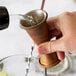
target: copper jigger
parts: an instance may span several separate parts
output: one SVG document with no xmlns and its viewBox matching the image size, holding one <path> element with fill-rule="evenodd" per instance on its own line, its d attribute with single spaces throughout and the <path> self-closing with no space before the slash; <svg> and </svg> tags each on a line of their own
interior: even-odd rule
<svg viewBox="0 0 76 76">
<path fill-rule="evenodd" d="M 38 10 L 33 10 L 24 15 L 24 19 L 20 20 L 21 27 L 26 30 L 36 44 L 38 45 L 42 43 L 50 40 L 49 35 L 49 33 L 46 21 L 48 15 L 47 12 L 46 12 L 42 10 L 36 9 Z M 51 67 L 57 65 L 60 61 L 57 56 L 56 52 L 54 53 L 53 53 L 45 55 L 41 55 L 39 61 L 39 62 L 42 66 L 48 68 L 46 67 Z"/>
</svg>

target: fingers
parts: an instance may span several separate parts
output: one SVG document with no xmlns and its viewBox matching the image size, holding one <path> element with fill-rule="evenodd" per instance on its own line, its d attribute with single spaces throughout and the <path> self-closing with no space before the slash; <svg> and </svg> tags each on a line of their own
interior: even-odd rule
<svg viewBox="0 0 76 76">
<path fill-rule="evenodd" d="M 51 39 L 55 37 L 57 38 L 59 35 L 60 37 L 59 38 L 62 37 L 62 32 L 60 30 L 54 29 L 55 30 L 51 30 L 49 34 L 50 38 Z"/>
<path fill-rule="evenodd" d="M 56 17 L 52 17 L 47 20 L 48 25 L 49 29 L 49 34 L 50 38 L 57 37 L 55 36 L 62 35 L 62 33 L 59 26 L 57 25 L 58 19 L 57 15 Z"/>
<path fill-rule="evenodd" d="M 76 11 L 71 12 L 74 13 L 76 14 Z"/>
<path fill-rule="evenodd" d="M 37 50 L 39 54 L 39 55 L 52 53 L 53 52 L 57 52 L 57 55 L 59 60 L 63 60 L 65 58 L 65 54 L 64 51 L 66 50 L 63 42 L 65 40 L 61 39 L 58 39 L 60 40 L 56 40 L 51 42 L 46 42 L 39 45 Z"/>
<path fill-rule="evenodd" d="M 64 43 L 64 39 L 60 38 L 62 39 L 55 40 L 50 42 L 46 42 L 39 45 L 38 48 L 38 52 L 41 56 L 41 54 L 46 54 L 58 51 L 66 51 L 66 49 Z"/>
<path fill-rule="evenodd" d="M 51 52 L 50 49 L 50 42 L 47 42 L 40 44 L 38 47 L 37 51 L 39 55 L 46 54 L 47 54 Z"/>
<path fill-rule="evenodd" d="M 63 52 L 57 52 L 57 55 L 59 60 L 63 60 L 65 57 L 65 53 Z"/>
<path fill-rule="evenodd" d="M 58 19 L 57 15 L 56 17 L 52 17 L 47 19 L 47 23 L 49 28 L 49 30 L 53 30 L 57 28 L 57 24 L 56 24 Z"/>
<path fill-rule="evenodd" d="M 50 25 L 52 23 L 56 22 L 58 17 L 57 16 L 55 17 L 51 17 L 47 19 L 47 23 Z"/>
<path fill-rule="evenodd" d="M 54 17 L 51 17 L 47 19 L 47 23 L 52 30 L 54 28 L 54 26 L 57 27 L 57 23 L 59 23 L 59 18 L 61 17 L 62 19 L 67 16 L 73 15 L 73 13 L 76 14 L 76 11 L 73 11 L 73 12 L 64 12 L 57 16 Z M 53 26 L 53 25 L 55 25 Z"/>
</svg>

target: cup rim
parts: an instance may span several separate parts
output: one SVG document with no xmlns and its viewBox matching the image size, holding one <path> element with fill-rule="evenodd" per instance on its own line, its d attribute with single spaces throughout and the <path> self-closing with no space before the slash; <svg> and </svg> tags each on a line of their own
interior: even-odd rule
<svg viewBox="0 0 76 76">
<path fill-rule="evenodd" d="M 38 26 L 44 22 L 44 20 L 45 22 L 48 16 L 47 12 L 45 10 L 37 9 L 35 10 L 33 10 L 25 14 L 25 15 L 29 15 L 27 14 L 31 13 L 35 11 L 39 11 L 43 12 L 44 16 L 45 16 L 43 20 L 34 26 L 29 27 L 25 27 L 24 24 L 23 26 L 21 22 L 22 18 L 20 21 L 20 27 L 24 29 L 29 29 L 34 28 Z"/>
</svg>

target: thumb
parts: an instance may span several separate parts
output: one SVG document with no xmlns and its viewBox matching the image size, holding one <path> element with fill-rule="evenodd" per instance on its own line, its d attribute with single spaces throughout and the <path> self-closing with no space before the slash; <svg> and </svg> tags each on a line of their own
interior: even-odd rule
<svg viewBox="0 0 76 76">
<path fill-rule="evenodd" d="M 58 51 L 65 51 L 66 50 L 64 42 L 64 40 L 65 39 L 61 38 L 56 40 L 46 42 L 39 45 L 38 48 L 38 52 L 40 55 L 43 54 L 47 54 Z"/>
</svg>

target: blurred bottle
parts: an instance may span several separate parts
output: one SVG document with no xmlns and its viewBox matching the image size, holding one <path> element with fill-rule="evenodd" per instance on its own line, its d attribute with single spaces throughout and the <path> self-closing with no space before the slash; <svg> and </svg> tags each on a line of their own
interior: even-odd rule
<svg viewBox="0 0 76 76">
<path fill-rule="evenodd" d="M 0 6 L 0 30 L 2 30 L 8 28 L 9 24 L 9 16 L 8 11 L 6 7 Z"/>
</svg>

